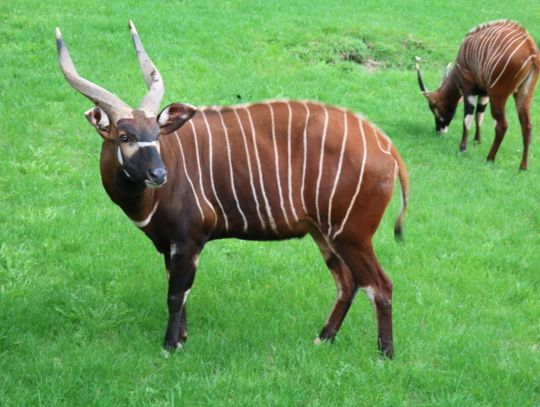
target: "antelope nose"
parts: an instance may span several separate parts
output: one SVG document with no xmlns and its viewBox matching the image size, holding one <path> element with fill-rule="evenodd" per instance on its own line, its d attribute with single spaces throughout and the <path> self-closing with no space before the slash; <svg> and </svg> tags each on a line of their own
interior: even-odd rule
<svg viewBox="0 0 540 407">
<path fill-rule="evenodd" d="M 165 183 L 167 178 L 167 171 L 166 169 L 162 167 L 157 167 L 159 168 L 153 168 L 148 170 L 148 179 L 153 183 L 159 185 L 161 185 Z"/>
</svg>

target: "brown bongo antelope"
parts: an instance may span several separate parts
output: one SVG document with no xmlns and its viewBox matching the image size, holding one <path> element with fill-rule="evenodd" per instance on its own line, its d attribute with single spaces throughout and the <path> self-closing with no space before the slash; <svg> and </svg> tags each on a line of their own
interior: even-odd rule
<svg viewBox="0 0 540 407">
<path fill-rule="evenodd" d="M 523 142 L 523 154 L 519 169 L 526 170 L 528 166 L 528 152 L 531 139 L 531 131 L 532 127 L 529 110 L 540 69 L 540 58 L 537 46 L 526 30 L 513 21 L 499 20 L 478 26 L 469 32 L 462 43 L 453 69 L 448 70 L 439 88 L 435 91 L 429 92 L 426 87 L 418 64 L 416 64 L 419 87 L 429 102 L 429 106 L 435 117 L 435 124 L 437 132 L 445 132 L 453 117 L 459 100 L 463 97 L 464 107 L 463 135 L 460 145 L 460 151 L 466 150 L 468 133 L 472 125 L 473 116 L 475 112 L 476 131 L 474 141 L 479 144 L 481 140 L 480 131 L 484 112 L 489 101 L 491 105 L 491 113 L 496 123 L 494 142 L 487 157 L 487 161 L 494 161 L 508 126 L 505 114 L 505 105 L 509 96 L 513 94 L 522 130 Z M 476 114 L 474 104 L 477 96 Z"/>
<path fill-rule="evenodd" d="M 137 108 L 133 109 L 111 93 L 78 75 L 58 28 L 56 32 L 59 63 L 68 82 L 97 106 L 84 114 L 103 139 L 100 166 L 103 185 L 109 196 L 152 241 L 164 258 L 169 280 L 167 301 L 169 317 L 164 343 L 165 350 L 175 349 L 186 341 L 188 332 L 185 303 L 193 283 L 199 254 L 208 240 L 230 237 L 258 240 L 273 240 L 312 235 L 334 277 L 338 292 L 336 302 L 316 342 L 334 339 L 358 289 L 362 288 L 375 306 L 378 325 L 378 346 L 385 356 L 393 357 L 391 305 L 392 285 L 376 258 L 372 245 L 372 239 L 393 192 L 395 177 L 399 176 L 402 192 L 402 207 L 395 226 L 396 236 L 400 236 L 408 195 L 408 179 L 404 163 L 390 139 L 361 116 L 342 109 L 313 102 L 295 101 L 275 101 L 224 107 L 196 107 L 175 102 L 158 113 L 164 89 L 161 75 L 144 50 L 134 25 L 130 22 L 129 27 L 145 80 L 149 90 Z"/>
</svg>

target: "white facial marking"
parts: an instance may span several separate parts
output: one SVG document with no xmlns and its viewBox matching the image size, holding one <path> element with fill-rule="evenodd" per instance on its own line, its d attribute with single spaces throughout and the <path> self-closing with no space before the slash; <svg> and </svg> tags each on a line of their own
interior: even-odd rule
<svg viewBox="0 0 540 407">
<path fill-rule="evenodd" d="M 130 159 L 139 150 L 138 143 L 122 143 L 120 147 L 122 151 L 122 155 L 128 159 Z"/>
<path fill-rule="evenodd" d="M 467 130 L 469 130 L 471 128 L 473 120 L 473 115 L 471 114 L 469 114 L 464 117 L 464 123 Z"/>
<path fill-rule="evenodd" d="M 441 134 L 446 134 L 448 131 L 448 126 L 442 128 L 437 132 Z"/>
<path fill-rule="evenodd" d="M 158 147 L 158 143 L 157 141 L 153 141 L 151 142 L 137 142 L 136 144 L 140 147 Z"/>
<path fill-rule="evenodd" d="M 199 255 L 195 255 L 193 259 L 193 264 L 195 268 L 198 266 L 199 260 Z"/>
<path fill-rule="evenodd" d="M 172 242 L 170 250 L 170 255 L 171 257 L 175 255 L 178 251 L 178 248 L 176 244 Z"/>
<path fill-rule="evenodd" d="M 123 166 L 124 163 L 122 153 L 120 147 L 118 147 L 117 150 L 117 158 L 120 165 Z"/>
<path fill-rule="evenodd" d="M 119 163 L 122 168 L 122 170 L 124 173 L 128 178 L 132 178 L 131 176 L 123 167 L 124 162 L 122 153 L 120 147 L 118 147 L 117 152 L 117 159 Z"/>
</svg>

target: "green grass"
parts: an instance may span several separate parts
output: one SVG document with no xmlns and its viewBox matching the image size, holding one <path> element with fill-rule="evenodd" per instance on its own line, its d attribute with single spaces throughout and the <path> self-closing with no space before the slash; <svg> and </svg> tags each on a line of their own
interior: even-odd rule
<svg viewBox="0 0 540 407">
<path fill-rule="evenodd" d="M 484 143 L 458 155 L 461 109 L 447 136 L 433 135 L 433 120 L 417 87 L 412 57 L 421 55 L 428 87 L 435 88 L 447 63 L 454 58 L 464 33 L 478 23 L 501 18 L 517 19 L 540 41 L 540 11 L 525 1 L 494 1 L 481 6 L 462 0 L 452 2 L 396 1 L 385 2 L 251 1 L 92 2 L 88 1 L 41 2 L 15 0 L 0 6 L 0 225 L 0 405 L 86 406 L 91 405 L 242 405 L 531 406 L 540 405 L 540 273 L 540 152 L 535 128 L 528 172 L 518 173 L 522 139 L 511 100 L 506 107 L 511 125 L 493 166 L 484 162 L 493 137 L 491 119 L 484 124 Z M 60 26 L 80 73 L 135 105 L 145 92 L 126 26 L 133 18 L 148 51 L 160 69 L 166 84 L 164 105 L 177 100 L 194 104 L 222 104 L 280 97 L 316 99 L 362 112 L 391 136 L 408 165 L 411 181 L 411 201 L 404 245 L 393 242 L 392 225 L 400 203 L 397 193 L 374 240 L 379 259 L 394 282 L 395 361 L 382 362 L 376 353 L 374 315 L 368 300 L 359 295 L 333 346 L 315 347 L 312 343 L 333 303 L 336 288 L 313 243 L 308 239 L 287 242 L 259 243 L 230 240 L 209 243 L 202 255 L 196 282 L 189 301 L 190 337 L 186 348 L 166 359 L 160 349 L 166 321 L 166 280 L 162 261 L 149 242 L 110 201 L 103 190 L 98 172 L 100 140 L 81 115 L 91 104 L 67 85 L 56 64 L 54 28 Z M 533 104 L 533 122 L 540 123 L 539 102 Z M 356 62 L 376 61 L 375 71 Z"/>
</svg>

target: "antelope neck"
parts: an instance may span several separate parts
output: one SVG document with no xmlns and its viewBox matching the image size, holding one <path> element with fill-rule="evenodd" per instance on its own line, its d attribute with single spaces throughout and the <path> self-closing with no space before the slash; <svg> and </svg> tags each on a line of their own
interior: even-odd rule
<svg viewBox="0 0 540 407">
<path fill-rule="evenodd" d="M 102 181 L 104 187 L 111 200 L 116 203 L 135 224 L 137 226 L 141 228 L 148 225 L 157 209 L 158 203 L 159 190 L 146 188 L 142 183 L 137 183 L 133 182 L 123 169 L 121 164 L 116 157 L 116 146 L 112 145 L 104 145 L 102 149 L 101 160 L 100 164 Z"/>
</svg>

